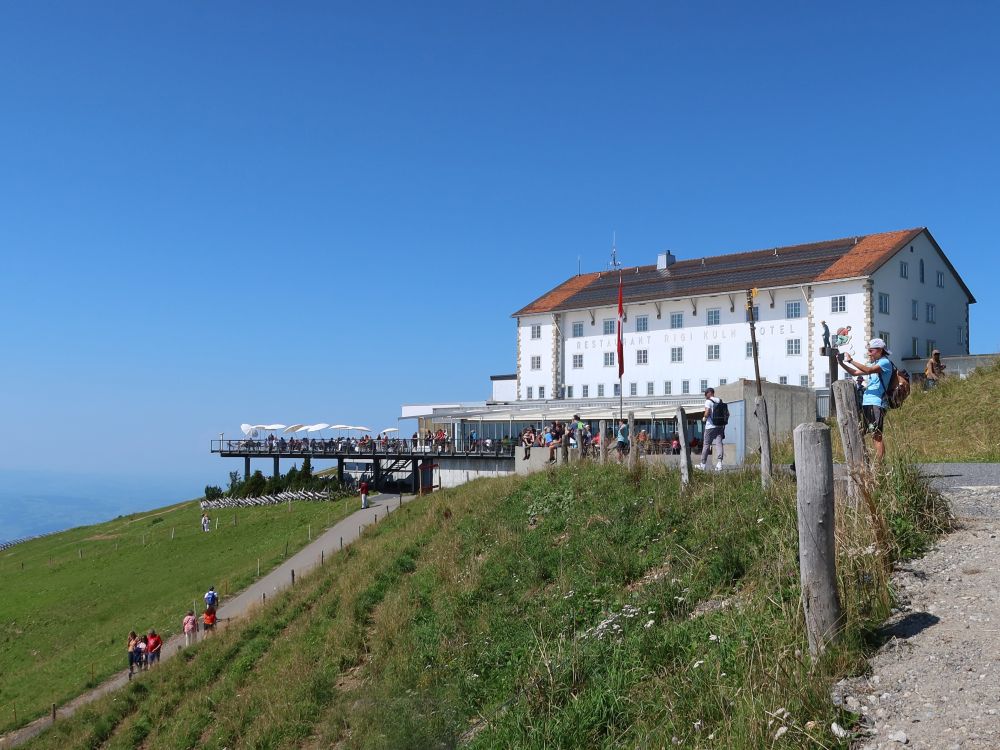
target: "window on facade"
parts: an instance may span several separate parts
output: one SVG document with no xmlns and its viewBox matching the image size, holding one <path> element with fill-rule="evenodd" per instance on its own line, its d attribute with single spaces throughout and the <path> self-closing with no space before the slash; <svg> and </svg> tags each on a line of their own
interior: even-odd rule
<svg viewBox="0 0 1000 750">
<path fill-rule="evenodd" d="M 581 388 L 581 397 L 584 398 L 588 398 L 589 396 L 589 386 L 587 385 L 582 385 Z"/>
<path fill-rule="evenodd" d="M 944 288 L 944 273 L 940 271 L 936 272 L 936 286 L 940 288 Z"/>
<path fill-rule="evenodd" d="M 891 350 L 890 334 L 886 331 L 878 331 L 878 337 L 883 339 L 886 344 L 886 348 Z"/>
<path fill-rule="evenodd" d="M 605 367 L 613 367 L 615 364 L 615 352 L 605 352 L 603 355 Z"/>
<path fill-rule="evenodd" d="M 924 356 L 930 357 L 933 351 L 936 347 L 936 341 L 929 338 L 926 342 L 926 355 Z"/>
<path fill-rule="evenodd" d="M 671 347 L 671 363 L 679 363 L 683 362 L 683 347 Z"/>
<path fill-rule="evenodd" d="M 613 385 L 613 394 L 616 398 L 617 397 L 621 396 L 621 386 L 618 382 Z"/>
<path fill-rule="evenodd" d="M 754 322 L 758 322 L 760 319 L 760 310 L 759 305 L 754 305 L 752 309 L 753 313 L 753 318 Z M 750 310 L 746 308 L 745 313 L 745 321 L 748 322 L 750 321 Z"/>
<path fill-rule="evenodd" d="M 664 395 L 672 395 L 672 381 L 664 381 Z"/>
<path fill-rule="evenodd" d="M 796 338 L 786 340 L 786 354 L 790 356 L 796 356 L 801 354 L 801 339 Z"/>
<path fill-rule="evenodd" d="M 646 395 L 651 396 L 655 395 L 654 386 L 654 382 L 650 381 L 647 384 Z"/>
<path fill-rule="evenodd" d="M 603 319 L 603 335 L 614 335 L 616 332 L 616 319 Z"/>
<path fill-rule="evenodd" d="M 533 397 L 533 387 L 529 386 L 527 388 L 527 399 L 532 401 Z"/>
<path fill-rule="evenodd" d="M 912 337 L 911 342 L 911 352 L 913 357 L 919 357 L 919 337 Z"/>
<path fill-rule="evenodd" d="M 531 325 L 530 333 L 531 339 L 541 339 L 541 325 Z"/>
<path fill-rule="evenodd" d="M 603 384 L 598 384 L 598 397 L 604 397 L 605 395 L 605 385 Z"/>
<path fill-rule="evenodd" d="M 636 332 L 644 332 L 648 331 L 648 315 L 641 315 L 636 317 Z"/>
<path fill-rule="evenodd" d="M 574 354 L 572 357 L 572 365 L 573 369 L 583 369 L 583 354 Z"/>
<path fill-rule="evenodd" d="M 783 385 L 787 385 L 788 383 L 788 377 L 786 376 L 779 376 L 779 384 Z"/>
<path fill-rule="evenodd" d="M 720 359 L 720 344 L 711 344 L 707 346 L 707 359 L 710 361 L 716 361 Z"/>
<path fill-rule="evenodd" d="M 830 388 L 831 384 L 830 372 L 826 372 L 828 373 L 825 373 L 825 386 L 826 388 Z"/>
<path fill-rule="evenodd" d="M 908 278 L 908 263 L 905 261 L 900 261 L 900 277 L 906 279 Z"/>
<path fill-rule="evenodd" d="M 583 337 L 584 333 L 584 326 L 583 322 L 574 322 L 572 325 L 572 337 Z"/>
<path fill-rule="evenodd" d="M 706 325 L 719 325 L 721 321 L 721 312 L 719 308 L 711 308 L 706 310 Z"/>
<path fill-rule="evenodd" d="M 840 295 L 831 297 L 831 313 L 840 313 L 846 311 L 846 295 Z"/>
<path fill-rule="evenodd" d="M 754 354 L 754 347 L 753 342 L 746 342 L 746 350 L 745 348 L 747 358 L 752 358 Z M 759 344 L 758 346 L 758 354 L 759 352 Z"/>
<path fill-rule="evenodd" d="M 804 387 L 808 387 L 809 383 L 808 379 L 808 375 L 801 375 L 800 378 L 800 386 Z"/>
<path fill-rule="evenodd" d="M 637 383 L 633 382 L 631 383 L 630 384 L 630 396 L 637 396 L 638 392 L 637 387 Z"/>
<path fill-rule="evenodd" d="M 689 381 L 687 380 L 682 380 L 682 394 L 688 394 L 690 391 Z"/>
<path fill-rule="evenodd" d="M 888 293 L 879 293 L 878 299 L 879 309 L 880 314 L 889 314 L 890 311 L 889 306 L 890 299 Z"/>
<path fill-rule="evenodd" d="M 530 366 L 532 370 L 541 370 L 541 356 L 532 356 L 530 360 Z"/>
<path fill-rule="evenodd" d="M 720 378 L 719 383 L 720 386 L 725 385 L 726 385 L 728 381 L 727 380 L 726 378 Z"/>
<path fill-rule="evenodd" d="M 911 314 L 912 320 L 919 320 L 919 304 L 917 300 L 911 300 Z"/>
<path fill-rule="evenodd" d="M 700 382 L 700 391 L 703 392 L 707 390 L 708 388 L 708 380 L 703 378 Z"/>
<path fill-rule="evenodd" d="M 566 389 L 566 396 L 569 400 L 570 399 L 574 398 L 574 386 L 572 385 L 568 385 Z"/>
<path fill-rule="evenodd" d="M 648 363 L 648 349 L 640 349 L 636 351 L 636 364 L 640 365 L 644 365 Z"/>
<path fill-rule="evenodd" d="M 931 303 L 927 303 L 926 308 L 926 319 L 928 323 L 936 323 L 936 308 L 935 304 Z"/>
<path fill-rule="evenodd" d="M 786 318 L 793 319 L 801 318 L 801 301 L 796 300 L 794 301 L 786 301 Z"/>
<path fill-rule="evenodd" d="M 540 400 L 545 399 L 545 387 L 543 386 L 539 386 L 538 389 L 538 397 Z"/>
<path fill-rule="evenodd" d="M 670 325 L 671 329 L 678 329 L 683 328 L 683 322 L 684 316 L 683 312 L 675 312 L 670 314 Z"/>
<path fill-rule="evenodd" d="M 920 283 L 925 283 L 925 271 L 924 262 L 922 258 L 919 262 L 919 279 Z"/>
<path fill-rule="evenodd" d="M 964 331 L 962 326 L 957 326 L 957 342 L 960 346 L 964 344 Z"/>
</svg>

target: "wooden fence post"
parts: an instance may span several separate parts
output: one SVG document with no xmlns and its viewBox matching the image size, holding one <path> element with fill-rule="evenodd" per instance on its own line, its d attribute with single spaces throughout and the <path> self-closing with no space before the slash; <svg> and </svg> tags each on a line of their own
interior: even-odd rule
<svg viewBox="0 0 1000 750">
<path fill-rule="evenodd" d="M 863 438 L 860 427 L 860 419 L 853 380 L 839 379 L 832 384 L 832 394 L 836 407 L 835 416 L 842 442 L 847 470 L 847 505 L 853 509 L 858 507 L 861 501 L 861 488 L 866 472 Z"/>
<path fill-rule="evenodd" d="M 680 465 L 682 489 L 690 483 L 691 474 L 693 469 L 690 452 L 690 447 L 687 430 L 686 417 L 682 406 L 678 404 L 676 417 L 677 423 L 677 433 L 681 448 L 681 460 Z"/>
<path fill-rule="evenodd" d="M 607 455 L 606 436 L 606 420 L 600 420 L 599 425 L 599 433 L 600 437 L 599 444 L 599 464 L 605 464 Z"/>
<path fill-rule="evenodd" d="M 763 489 L 767 490 L 771 482 L 772 468 L 769 422 L 766 399 L 762 396 L 756 396 L 754 410 L 758 423 L 761 455 L 760 460 L 761 481 Z"/>
<path fill-rule="evenodd" d="M 628 416 L 629 444 L 629 451 L 627 463 L 628 468 L 631 469 L 635 467 L 638 459 L 637 452 L 637 443 L 634 432 L 634 411 L 629 411 Z"/>
<path fill-rule="evenodd" d="M 838 634 L 842 624 L 842 611 L 837 587 L 835 537 L 835 512 L 832 451 L 829 426 L 818 423 L 805 423 L 794 429 L 794 443 L 797 483 L 797 504 L 801 592 L 810 653 L 815 660 Z"/>
</svg>

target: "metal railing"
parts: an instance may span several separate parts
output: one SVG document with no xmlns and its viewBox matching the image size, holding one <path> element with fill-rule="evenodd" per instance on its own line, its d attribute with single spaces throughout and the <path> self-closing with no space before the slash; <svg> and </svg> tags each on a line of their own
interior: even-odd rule
<svg viewBox="0 0 1000 750">
<path fill-rule="evenodd" d="M 489 439 L 452 441 L 448 439 L 441 440 L 407 439 L 372 439 L 365 441 L 350 439 L 269 440 L 249 439 L 215 439 L 211 441 L 211 453 L 258 457 L 327 457 L 336 458 L 348 456 L 357 458 L 408 455 L 444 455 L 513 457 L 516 446 L 510 441 L 493 440 Z"/>
</svg>

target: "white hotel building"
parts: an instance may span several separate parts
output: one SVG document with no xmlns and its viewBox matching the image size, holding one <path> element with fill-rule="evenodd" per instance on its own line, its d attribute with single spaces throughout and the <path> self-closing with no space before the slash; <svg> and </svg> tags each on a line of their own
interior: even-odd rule
<svg viewBox="0 0 1000 750">
<path fill-rule="evenodd" d="M 975 299 L 927 228 L 917 228 L 779 248 L 680 260 L 664 252 L 656 264 L 621 269 L 625 312 L 623 389 L 626 400 L 701 394 L 706 388 L 754 377 L 745 290 L 758 288 L 755 314 L 761 376 L 774 383 L 821 388 L 829 385 L 828 359 L 820 354 L 824 321 L 833 339 L 839 330 L 847 338 L 840 350 L 863 356 L 866 341 L 877 336 L 886 340 L 897 365 L 921 372 L 924 360 L 935 347 L 945 356 L 969 352 L 969 306 Z M 516 402 L 527 402 L 600 400 L 619 396 L 616 345 L 618 270 L 574 276 L 517 312 Z"/>
</svg>

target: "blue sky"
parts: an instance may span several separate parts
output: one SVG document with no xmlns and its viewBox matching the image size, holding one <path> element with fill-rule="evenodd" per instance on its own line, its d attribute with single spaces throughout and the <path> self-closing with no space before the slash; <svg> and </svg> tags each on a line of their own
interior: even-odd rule
<svg viewBox="0 0 1000 750">
<path fill-rule="evenodd" d="M 46 472 L 86 484 L 75 472 L 140 477 L 187 498 L 234 467 L 208 455 L 208 440 L 247 421 L 316 421 L 395 425 L 401 402 L 486 398 L 490 374 L 514 371 L 514 310 L 577 271 L 605 266 L 613 229 L 623 263 L 648 263 L 668 247 L 680 258 L 928 225 L 978 298 L 971 325 L 973 351 L 997 351 L 999 310 L 988 285 L 1000 270 L 992 245 L 1000 168 L 998 5 L 983 3 L 599 3 L 6 3 L 0 11 L 0 317 L 1 470 Z"/>
</svg>

